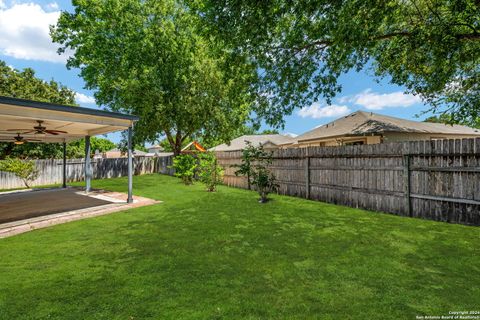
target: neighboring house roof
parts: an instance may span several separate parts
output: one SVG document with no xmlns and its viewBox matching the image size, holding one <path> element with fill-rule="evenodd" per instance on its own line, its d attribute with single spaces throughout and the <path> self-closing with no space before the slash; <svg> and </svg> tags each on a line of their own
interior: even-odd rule
<svg viewBox="0 0 480 320">
<path fill-rule="evenodd" d="M 162 146 L 158 145 L 154 145 L 148 148 L 149 150 L 154 149 L 164 150 L 164 148 Z"/>
<path fill-rule="evenodd" d="M 103 152 L 103 154 L 108 155 L 116 155 L 120 156 L 122 152 L 120 149 L 116 148 Z"/>
<path fill-rule="evenodd" d="M 125 156 L 127 155 L 126 150 L 125 152 L 117 148 L 113 148 L 115 149 L 112 149 L 103 153 L 104 154 L 108 157 L 121 157 L 122 155 Z M 139 150 L 133 150 L 133 155 L 136 156 L 146 156 L 147 153 L 143 151 Z"/>
<path fill-rule="evenodd" d="M 252 145 L 256 146 L 268 144 L 271 144 L 275 146 L 283 144 L 287 144 L 293 142 L 294 140 L 292 137 L 284 135 L 278 134 L 268 134 L 264 135 L 245 135 L 238 138 L 232 140 L 230 144 L 221 144 L 208 150 L 213 151 L 234 151 L 243 150 L 246 146 L 246 141 L 252 143 Z"/>
<path fill-rule="evenodd" d="M 436 123 L 421 122 L 403 119 L 379 114 L 371 112 L 357 111 L 338 119 L 327 124 L 318 127 L 299 136 L 294 139 L 297 142 L 322 139 L 339 136 L 350 136 L 379 134 L 387 132 L 418 133 L 443 134 L 456 135 L 476 135 L 480 136 L 480 130 L 460 125 L 451 125 Z"/>
<path fill-rule="evenodd" d="M 145 157 L 163 157 L 172 156 L 173 154 L 173 152 L 156 152 L 150 153 L 150 152 L 145 154 Z"/>
<path fill-rule="evenodd" d="M 148 153 L 140 150 L 134 150 L 133 153 L 134 155 L 139 156 L 144 156 Z"/>
</svg>

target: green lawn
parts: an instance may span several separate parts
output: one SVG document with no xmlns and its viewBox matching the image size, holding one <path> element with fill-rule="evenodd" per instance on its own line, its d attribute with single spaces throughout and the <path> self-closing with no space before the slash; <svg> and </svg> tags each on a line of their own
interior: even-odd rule
<svg viewBox="0 0 480 320">
<path fill-rule="evenodd" d="M 134 188 L 136 194 L 164 201 L 160 204 L 56 226 L 0 240 L 0 319 L 311 319 L 415 319 L 415 315 L 438 315 L 461 310 L 479 310 L 480 304 L 480 228 L 399 217 L 277 195 L 267 204 L 258 204 L 256 193 L 222 186 L 217 193 L 206 193 L 201 185 L 183 186 L 174 178 L 158 175 L 135 177 Z M 112 190 L 125 191 L 126 179 L 94 181 L 93 186 Z"/>
</svg>

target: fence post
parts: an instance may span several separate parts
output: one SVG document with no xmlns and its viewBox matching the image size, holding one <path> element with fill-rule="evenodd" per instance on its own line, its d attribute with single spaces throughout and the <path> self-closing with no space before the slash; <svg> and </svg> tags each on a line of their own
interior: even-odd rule
<svg viewBox="0 0 480 320">
<path fill-rule="evenodd" d="M 306 199 L 310 199 L 310 162 L 309 151 L 309 147 L 306 148 L 305 165 L 305 181 L 306 195 Z"/>
<path fill-rule="evenodd" d="M 404 170 L 403 168 L 404 182 L 404 186 L 405 204 L 406 214 L 407 216 L 411 216 L 411 206 L 410 185 L 410 154 L 409 156 L 408 154 L 403 156 L 403 164 Z"/>
</svg>

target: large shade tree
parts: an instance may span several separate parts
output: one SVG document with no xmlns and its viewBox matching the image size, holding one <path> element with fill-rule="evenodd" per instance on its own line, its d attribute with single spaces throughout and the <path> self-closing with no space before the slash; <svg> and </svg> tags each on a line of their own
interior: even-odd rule
<svg viewBox="0 0 480 320">
<path fill-rule="evenodd" d="M 282 0 L 208 0 L 202 1 L 192 0 L 191 4 L 210 26 L 210 31 L 222 37 L 234 47 L 250 54 L 256 63 L 261 76 L 260 88 L 270 104 L 264 114 L 270 123 L 280 123 L 283 115 L 291 113 L 295 107 L 308 105 L 318 99 L 324 98 L 329 102 L 342 89 L 337 80 L 345 72 L 370 68 L 378 78 L 385 77 L 393 83 L 405 86 L 408 92 L 418 95 L 430 104 L 432 111 L 450 113 L 452 121 L 475 124 L 480 112 L 480 2 L 476 0 L 338 0 L 300 0 L 296 1 Z"/>
<path fill-rule="evenodd" d="M 251 89 L 256 76 L 256 68 L 237 51 L 225 49 L 224 43 L 220 38 L 204 33 L 199 18 L 180 0 L 155 1 L 151 0 L 101 0 L 95 2 L 78 0 L 73 2 L 74 13 L 63 12 L 51 32 L 53 40 L 61 44 L 60 52 L 68 48 L 76 52 L 68 61 L 67 66 L 79 68 L 87 88 L 96 90 L 96 101 L 110 109 L 128 112 L 141 117 L 134 129 L 134 139 L 137 143 L 146 141 L 153 142 L 165 136 L 173 151 L 178 154 L 184 141 L 192 137 L 201 135 L 204 139 L 231 139 L 232 129 L 242 126 L 249 117 L 255 97 Z"/>
</svg>

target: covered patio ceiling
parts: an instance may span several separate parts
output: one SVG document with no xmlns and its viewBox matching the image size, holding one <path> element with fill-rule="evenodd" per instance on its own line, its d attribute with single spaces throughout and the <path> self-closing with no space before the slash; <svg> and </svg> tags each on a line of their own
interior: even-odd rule
<svg viewBox="0 0 480 320">
<path fill-rule="evenodd" d="M 90 158 L 91 154 L 90 140 L 91 136 L 109 133 L 122 130 L 128 130 L 128 203 L 133 202 L 132 189 L 133 162 L 132 155 L 132 129 L 134 124 L 139 118 L 135 116 L 80 107 L 61 105 L 8 97 L 0 96 L 0 141 L 13 142 L 20 145 L 25 142 L 48 143 L 63 143 L 63 187 L 66 188 L 66 143 L 70 141 L 85 138 L 85 192 L 89 192 L 91 188 L 92 171 Z"/>
<path fill-rule="evenodd" d="M 15 142 L 15 137 L 21 136 L 27 141 L 53 143 L 54 142 L 67 142 L 85 137 L 109 133 L 117 131 L 125 130 L 133 126 L 134 121 L 138 120 L 138 117 L 130 115 L 79 107 L 60 105 L 14 98 L 0 96 L 0 141 Z M 56 134 L 42 133 L 34 131 L 34 127 L 39 125 L 38 121 L 42 121 L 40 125 L 49 130 L 63 131 Z"/>
</svg>

